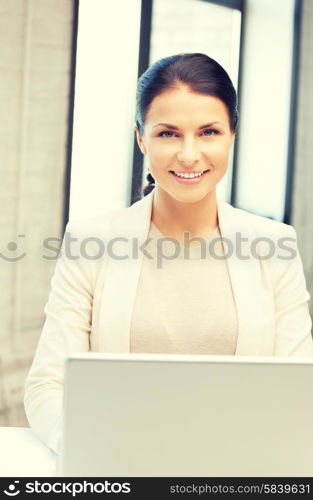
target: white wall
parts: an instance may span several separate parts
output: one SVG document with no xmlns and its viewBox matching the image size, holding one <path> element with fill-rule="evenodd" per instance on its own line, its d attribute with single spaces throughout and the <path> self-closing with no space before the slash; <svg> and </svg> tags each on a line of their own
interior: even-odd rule
<svg viewBox="0 0 313 500">
<path fill-rule="evenodd" d="M 131 180 L 135 114 L 135 97 L 137 77 L 140 24 L 140 0 L 120 0 L 116 2 L 100 0 L 79 0 L 79 17 L 74 120 L 70 204 L 70 219 L 85 218 L 129 205 Z"/>
<path fill-rule="evenodd" d="M 290 97 L 293 32 L 293 22 L 294 0 L 247 0 L 247 15 L 245 21 L 246 28 L 244 50 L 244 70 L 242 75 L 243 87 L 240 102 L 240 133 L 238 162 L 239 180 L 237 203 L 240 207 L 262 215 L 267 215 L 279 220 L 283 219 L 287 161 Z"/>
<path fill-rule="evenodd" d="M 73 5 L 72 0 L 52 0 L 48 1 L 26 0 L 0 0 L 0 137 L 0 170 L 1 174 L 0 195 L 0 226 L 1 230 L 0 263 L 0 426 L 28 426 L 23 404 L 25 379 L 30 367 L 42 328 L 44 317 L 44 306 L 47 301 L 55 261 L 43 259 L 44 252 L 43 241 L 48 237 L 61 235 L 63 219 L 64 177 L 66 162 L 67 119 L 69 103 L 71 44 Z"/>
</svg>

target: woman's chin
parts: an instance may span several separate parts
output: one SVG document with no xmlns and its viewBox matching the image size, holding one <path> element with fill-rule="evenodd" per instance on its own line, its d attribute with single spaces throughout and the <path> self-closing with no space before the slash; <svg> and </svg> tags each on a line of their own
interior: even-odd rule
<svg viewBox="0 0 313 500">
<path fill-rule="evenodd" d="M 165 183 L 162 185 L 158 182 L 155 188 L 157 198 L 162 199 L 170 198 L 171 199 L 181 203 L 196 203 L 211 195 L 215 195 L 216 185 L 206 186 L 199 186 L 195 189 L 189 189 L 189 186 L 181 188 L 180 186 L 177 188 L 173 188 L 173 186 L 167 186 Z"/>
<path fill-rule="evenodd" d="M 208 196 L 210 192 L 214 192 L 214 189 L 210 191 L 206 190 L 199 190 L 192 192 L 191 191 L 187 192 L 171 192 L 171 196 L 177 201 L 183 203 L 194 203 L 199 202 Z"/>
</svg>

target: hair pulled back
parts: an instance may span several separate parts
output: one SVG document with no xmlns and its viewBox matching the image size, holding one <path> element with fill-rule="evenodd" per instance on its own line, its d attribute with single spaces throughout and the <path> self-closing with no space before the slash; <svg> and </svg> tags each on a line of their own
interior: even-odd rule
<svg viewBox="0 0 313 500">
<path fill-rule="evenodd" d="M 154 98 L 168 90 L 177 88 L 183 84 L 189 86 L 192 91 L 204 94 L 218 98 L 226 105 L 229 116 L 230 127 L 232 132 L 236 132 L 238 124 L 237 94 L 229 76 L 220 64 L 213 59 L 206 55 L 201 53 L 183 53 L 162 58 L 150 66 L 140 77 L 138 81 L 136 97 L 136 122 L 140 135 L 143 135 L 143 131 L 146 118 L 150 106 Z M 155 183 L 153 176 L 148 172 L 147 179 L 149 183 L 143 190 L 144 197 L 151 192 L 154 187 Z"/>
</svg>

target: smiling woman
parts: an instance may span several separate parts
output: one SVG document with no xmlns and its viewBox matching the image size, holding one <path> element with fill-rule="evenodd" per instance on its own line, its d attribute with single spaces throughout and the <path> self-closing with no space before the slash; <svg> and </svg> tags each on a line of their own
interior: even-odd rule
<svg viewBox="0 0 313 500">
<path fill-rule="evenodd" d="M 138 84 L 137 99 L 137 118 L 135 128 L 138 144 L 148 163 L 150 186 L 144 189 L 144 195 L 148 194 L 155 185 L 154 203 L 152 220 L 163 234 L 178 237 L 185 229 L 200 236 L 208 236 L 217 226 L 216 187 L 227 171 L 229 153 L 233 143 L 238 121 L 236 92 L 226 71 L 213 59 L 203 54 L 181 54 L 161 59 L 147 70 L 141 77 Z M 175 218 L 168 215 L 180 203 L 180 216 Z M 191 212 L 189 203 L 193 204 Z"/>
<path fill-rule="evenodd" d="M 190 91 L 185 85 L 181 85 L 176 89 L 171 89 L 154 98 L 150 106 L 145 120 L 144 131 L 141 136 L 136 128 L 138 143 L 142 151 L 147 157 L 149 170 L 156 183 L 155 192 L 155 202 L 152 220 L 158 225 L 161 232 L 166 231 L 166 224 L 169 219 L 167 212 L 177 203 L 186 203 L 183 218 L 177 222 L 177 231 L 196 229 L 199 237 L 207 228 L 208 223 L 216 228 L 216 187 L 227 171 L 229 152 L 234 140 L 234 133 L 231 129 L 226 105 L 218 98 Z M 171 126 L 159 123 L 163 117 Z M 191 214 L 189 203 L 193 203 L 193 209 Z M 211 214 L 211 220 L 208 221 L 207 214 Z"/>
<path fill-rule="evenodd" d="M 143 191 L 146 196 L 128 208 L 84 221 L 68 223 L 66 230 L 75 246 L 70 252 L 64 237 L 60 258 L 57 263 L 48 302 L 45 308 L 46 319 L 32 367 L 26 381 L 25 408 L 30 424 L 38 435 L 55 451 L 59 451 L 64 377 L 64 359 L 73 352 L 86 351 L 137 353 L 210 354 L 263 356 L 313 356 L 313 348 L 307 290 L 294 230 L 291 226 L 235 208 L 217 198 L 216 187 L 226 173 L 229 153 L 234 140 L 238 121 L 236 92 L 226 72 L 220 65 L 205 54 L 180 54 L 162 59 L 147 69 L 138 82 L 136 132 L 138 145 L 148 160 L 150 188 Z M 127 245 L 123 256 L 108 251 L 116 241 Z M 93 245 L 100 241 L 107 244 L 107 253 L 99 255 Z M 86 258 L 82 251 L 88 241 L 96 258 Z"/>
</svg>

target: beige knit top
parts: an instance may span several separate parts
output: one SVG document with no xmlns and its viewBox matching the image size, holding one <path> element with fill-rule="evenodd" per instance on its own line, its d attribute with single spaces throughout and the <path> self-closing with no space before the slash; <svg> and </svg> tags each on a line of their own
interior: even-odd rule
<svg viewBox="0 0 313 500">
<path fill-rule="evenodd" d="M 137 353 L 217 354 L 235 354 L 237 339 L 237 315 L 220 233 L 219 226 L 203 244 L 189 247 L 170 241 L 161 234 L 155 224 L 151 222 L 148 237 L 153 239 L 146 247 L 149 256 L 144 256 L 133 310 L 131 325 L 131 341 L 130 352 Z"/>
</svg>

